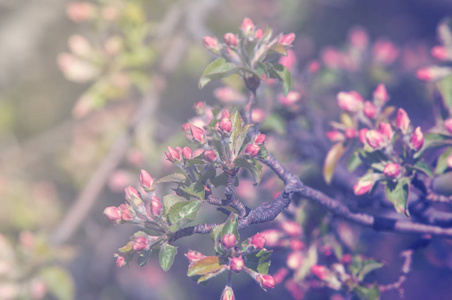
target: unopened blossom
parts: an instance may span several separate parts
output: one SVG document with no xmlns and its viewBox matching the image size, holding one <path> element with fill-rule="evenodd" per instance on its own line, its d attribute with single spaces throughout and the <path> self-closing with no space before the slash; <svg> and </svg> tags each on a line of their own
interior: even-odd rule
<svg viewBox="0 0 452 300">
<path fill-rule="evenodd" d="M 227 249 L 229 249 L 233 248 L 236 244 L 236 236 L 233 234 L 227 234 L 223 236 L 222 241 L 223 246 Z"/>
<path fill-rule="evenodd" d="M 219 128 L 221 132 L 226 134 L 230 134 L 232 130 L 232 121 L 228 118 L 222 118 L 219 123 Z"/>
<path fill-rule="evenodd" d="M 260 274 L 256 277 L 256 281 L 260 284 L 261 288 L 266 289 L 270 289 L 274 288 L 275 284 L 275 280 L 274 279 L 271 275 Z"/>
<path fill-rule="evenodd" d="M 259 40 L 262 38 L 263 34 L 263 30 L 260 28 L 258 28 L 255 32 L 255 37 L 258 41 Z"/>
<path fill-rule="evenodd" d="M 238 273 L 243 269 L 244 265 L 244 261 L 242 257 L 233 257 L 230 262 L 230 264 L 231 270 L 232 270 Z"/>
<path fill-rule="evenodd" d="M 202 254 L 203 253 L 197 251 L 189 250 L 185 255 L 188 260 L 190 263 L 194 263 L 206 257 L 206 256 Z"/>
<path fill-rule="evenodd" d="M 247 36 L 253 31 L 254 31 L 254 25 L 250 18 L 244 18 L 243 23 L 242 21 L 241 27 L 240 27 L 246 37 Z"/>
<path fill-rule="evenodd" d="M 295 38 L 295 34 L 294 33 L 290 33 L 281 37 L 281 39 L 279 41 L 280 44 L 284 46 L 290 46 L 293 42 Z"/>
<path fill-rule="evenodd" d="M 424 81 L 430 82 L 431 81 L 438 81 L 450 75 L 452 71 L 452 68 L 448 67 L 430 66 L 431 67 L 426 67 L 419 69 L 416 73 L 416 77 L 421 80 Z"/>
<path fill-rule="evenodd" d="M 158 197 L 152 195 L 150 204 L 151 210 L 151 212 L 153 216 L 159 216 L 162 214 L 163 208 L 162 203 Z"/>
<path fill-rule="evenodd" d="M 382 121 L 379 125 L 379 127 L 378 131 L 389 141 L 391 140 L 394 134 L 393 129 L 392 131 L 392 127 L 389 123 L 383 122 Z"/>
<path fill-rule="evenodd" d="M 245 150 L 245 154 L 249 155 L 249 156 L 253 157 L 257 156 L 260 150 L 260 146 L 256 144 L 248 144 Z"/>
<path fill-rule="evenodd" d="M 182 155 L 184 159 L 191 159 L 193 156 L 193 152 L 191 148 L 187 146 L 185 146 L 182 150 Z"/>
<path fill-rule="evenodd" d="M 179 152 L 175 149 L 170 146 L 168 146 L 168 150 L 165 153 L 166 156 L 169 161 L 174 163 L 175 162 L 179 161 L 181 158 Z"/>
<path fill-rule="evenodd" d="M 255 247 L 256 249 L 260 249 L 264 248 L 266 240 L 266 239 L 263 233 L 256 233 L 251 239 L 251 245 Z"/>
<path fill-rule="evenodd" d="M 126 265 L 126 262 L 124 257 L 117 254 L 115 254 L 114 257 L 116 257 L 116 263 L 117 267 L 122 267 Z"/>
<path fill-rule="evenodd" d="M 138 252 L 141 251 L 149 249 L 148 240 L 144 237 L 138 237 L 133 244 L 132 247 L 133 250 Z"/>
<path fill-rule="evenodd" d="M 269 229 L 262 232 L 261 233 L 265 239 L 265 243 L 267 246 L 268 247 L 273 247 L 277 245 L 282 237 L 284 236 L 284 233 L 282 231 L 275 229 Z M 261 246 L 264 247 L 264 245 Z"/>
<path fill-rule="evenodd" d="M 146 191 L 150 191 L 154 189 L 154 180 L 150 174 L 146 171 L 142 169 L 140 172 L 140 184 Z"/>
<path fill-rule="evenodd" d="M 358 133 L 357 133 L 356 129 L 352 128 L 347 128 L 345 131 L 345 137 L 348 139 L 352 139 L 356 137 Z"/>
<path fill-rule="evenodd" d="M 238 39 L 236 35 L 232 33 L 226 33 L 224 36 L 224 40 L 226 44 L 227 45 L 231 47 L 236 47 L 238 43 Z"/>
<path fill-rule="evenodd" d="M 115 224 L 119 224 L 119 223 L 121 220 L 121 212 L 119 208 L 114 206 L 109 207 L 105 208 L 103 212 L 106 217 L 112 222 Z"/>
<path fill-rule="evenodd" d="M 121 204 L 119 207 L 119 208 L 121 212 L 121 219 L 124 221 L 130 221 L 134 219 L 135 213 L 131 211 L 127 205 L 125 204 Z"/>
<path fill-rule="evenodd" d="M 325 280 L 329 272 L 327 268 L 325 266 L 319 265 L 315 265 L 311 267 L 311 273 L 312 273 L 320 279 L 323 280 Z"/>
<path fill-rule="evenodd" d="M 351 112 L 356 112 L 362 109 L 363 103 L 363 99 L 361 95 L 354 91 L 349 91 L 351 92 L 339 92 L 337 96 L 337 101 L 340 108 L 346 111 Z"/>
<path fill-rule="evenodd" d="M 202 144 L 206 143 L 205 142 L 205 132 L 202 128 L 192 125 L 191 124 L 190 131 L 191 133 L 194 141 L 196 141 Z"/>
<path fill-rule="evenodd" d="M 379 84 L 373 93 L 374 102 L 379 106 L 382 106 L 386 103 L 389 98 L 386 88 L 384 84 Z"/>
<path fill-rule="evenodd" d="M 286 97 L 282 93 L 279 97 L 279 100 L 281 104 L 285 106 L 289 106 L 294 104 L 300 100 L 302 95 L 299 92 L 295 91 L 289 91 Z"/>
<path fill-rule="evenodd" d="M 396 163 L 388 163 L 384 168 L 383 172 L 385 176 L 392 179 L 392 178 L 396 178 L 400 173 L 400 169 L 401 171 L 400 165 Z"/>
<path fill-rule="evenodd" d="M 446 48 L 442 46 L 436 46 L 431 49 L 431 53 L 433 57 L 439 60 L 443 61 L 448 59 L 452 56 L 451 55 L 447 49 L 448 48 Z"/>
<path fill-rule="evenodd" d="M 203 154 L 203 158 L 207 161 L 212 163 L 213 162 L 216 160 L 217 156 L 214 151 L 210 150 L 205 150 Z"/>
<path fill-rule="evenodd" d="M 369 101 L 365 101 L 363 111 L 365 116 L 371 119 L 375 118 L 377 112 L 377 108 L 376 107 L 373 103 Z"/>
<path fill-rule="evenodd" d="M 366 135 L 368 131 L 368 129 L 367 128 L 364 128 L 360 129 L 360 130 L 358 134 L 359 138 L 359 140 L 360 140 L 362 144 L 366 144 Z"/>
<path fill-rule="evenodd" d="M 353 46 L 362 50 L 366 48 L 368 44 L 369 38 L 368 34 L 363 28 L 359 27 L 356 27 L 351 30 L 349 34 L 349 38 L 350 42 Z"/>
<path fill-rule="evenodd" d="M 424 136 L 420 128 L 421 127 L 417 127 L 411 136 L 410 141 L 410 145 L 415 151 L 419 151 L 422 147 L 424 143 Z"/>
<path fill-rule="evenodd" d="M 291 239 L 289 245 L 290 249 L 294 250 L 294 251 L 303 249 L 305 246 L 305 245 L 301 240 L 297 239 Z"/>
<path fill-rule="evenodd" d="M 224 289 L 220 298 L 220 300 L 234 300 L 236 299 L 234 295 L 233 289 L 229 286 L 226 286 Z"/>
<path fill-rule="evenodd" d="M 369 130 L 366 134 L 366 140 L 369 145 L 373 148 L 375 149 L 379 149 L 385 146 L 386 145 L 386 141 L 384 136 L 379 131 L 375 130 Z"/>
<path fill-rule="evenodd" d="M 216 53 L 220 50 L 220 47 L 216 38 L 209 36 L 205 36 L 202 41 L 205 48 L 210 51 Z"/>
<path fill-rule="evenodd" d="M 266 136 L 263 134 L 258 134 L 256 138 L 254 143 L 260 145 L 264 143 L 266 139 Z"/>
<path fill-rule="evenodd" d="M 360 196 L 358 195 L 362 195 L 370 191 L 372 188 L 375 182 L 374 180 L 367 179 L 363 179 L 361 178 L 354 186 L 353 188 L 355 195 Z"/>
<path fill-rule="evenodd" d="M 400 130 L 401 130 L 403 134 L 404 134 L 408 133 L 410 122 L 408 115 L 404 109 L 400 108 L 399 108 L 397 112 L 396 123 L 396 127 Z"/>
<path fill-rule="evenodd" d="M 329 131 L 325 133 L 326 137 L 332 142 L 336 142 L 345 140 L 345 137 L 343 133 L 336 130 L 332 130 L 334 131 Z"/>
<path fill-rule="evenodd" d="M 70 19 L 75 22 L 80 22 L 91 19 L 91 18 L 95 16 L 95 10 L 96 12 L 94 5 L 88 2 L 75 2 L 68 4 L 66 11 L 67 14 Z"/>
<path fill-rule="evenodd" d="M 374 60 L 385 65 L 391 65 L 397 58 L 399 54 L 399 49 L 392 43 L 386 40 L 378 40 L 374 45 L 372 51 Z"/>
</svg>

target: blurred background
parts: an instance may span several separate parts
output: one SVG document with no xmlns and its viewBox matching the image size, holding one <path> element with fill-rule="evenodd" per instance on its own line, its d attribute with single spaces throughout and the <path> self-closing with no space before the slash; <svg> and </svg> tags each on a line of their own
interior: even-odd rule
<svg viewBox="0 0 452 300">
<path fill-rule="evenodd" d="M 421 126 L 431 121 L 431 90 L 413 76 L 417 69 L 431 63 L 430 48 L 436 44 L 436 26 L 441 19 L 452 14 L 452 2 L 448 0 L 361 1 L 357 0 L 230 0 L 140 1 L 112 0 L 85 2 L 58 0 L 0 0 L 0 299 L 217 299 L 223 287 L 224 278 L 215 279 L 206 286 L 198 285 L 185 275 L 188 263 L 183 255 L 190 247 L 213 252 L 208 236 L 197 236 L 177 242 L 179 254 L 172 269 L 166 273 L 160 270 L 156 257 L 142 269 L 133 263 L 122 269 L 116 267 L 113 252 L 127 242 L 135 228 L 124 226 L 113 226 L 102 214 L 104 207 L 122 204 L 124 186 L 138 184 L 139 170 L 143 168 L 156 178 L 168 174 L 172 168 L 163 157 L 166 147 L 185 143 L 179 127 L 194 115 L 194 101 L 217 103 L 219 83 L 212 83 L 202 90 L 197 89 L 197 82 L 204 68 L 213 57 L 202 47 L 202 36 L 237 32 L 244 17 L 250 17 L 259 27 L 272 26 L 275 32 L 294 32 L 297 36 L 294 48 L 300 71 L 312 60 L 320 60 L 323 70 L 334 68 L 328 62 L 328 49 L 343 51 L 348 48 L 350 31 L 357 26 L 367 31 L 370 43 L 389 40 L 397 53 L 397 62 L 389 61 L 383 72 L 371 71 L 348 76 L 323 76 L 314 90 L 321 90 L 318 103 L 334 114 L 337 109 L 333 95 L 339 90 L 357 89 L 368 96 L 378 82 L 386 82 L 394 105 L 403 106 Z M 437 244 L 416 256 L 414 269 L 406 284 L 407 299 L 446 299 L 452 285 L 450 241 L 432 241 Z M 383 281 L 397 279 L 400 263 L 397 254 L 411 238 L 363 230 L 366 237 L 359 249 L 391 266 L 376 275 Z M 281 285 L 266 294 L 243 273 L 233 280 L 236 293 L 244 299 L 271 299 L 292 297 Z M 270 269 L 273 274 L 285 260 L 276 258 Z M 242 236 L 248 236 L 269 226 L 246 229 Z M 329 299 L 325 292 L 309 299 Z M 395 293 L 386 295 L 388 299 L 398 299 Z"/>
</svg>

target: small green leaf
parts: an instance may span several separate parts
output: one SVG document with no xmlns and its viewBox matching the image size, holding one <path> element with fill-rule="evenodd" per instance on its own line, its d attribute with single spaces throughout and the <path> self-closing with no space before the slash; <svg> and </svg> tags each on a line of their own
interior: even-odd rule
<svg viewBox="0 0 452 300">
<path fill-rule="evenodd" d="M 273 68 L 277 75 L 280 80 L 282 81 L 283 85 L 283 92 L 286 97 L 291 87 L 291 77 L 290 72 L 287 68 L 280 64 L 275 64 L 274 63 Z"/>
<path fill-rule="evenodd" d="M 253 252 L 247 255 L 246 256 L 247 266 L 252 269 L 258 272 L 263 274 L 267 274 L 268 273 L 268 269 L 271 263 L 269 260 L 272 253 L 272 251 L 268 251 L 264 249 L 263 249 L 258 252 Z"/>
<path fill-rule="evenodd" d="M 373 287 L 358 286 L 353 289 L 353 293 L 354 291 L 358 297 L 362 300 L 379 300 L 380 298 L 380 292 L 377 284 L 375 284 L 371 286 Z"/>
<path fill-rule="evenodd" d="M 206 275 L 210 273 L 214 273 L 221 269 L 221 267 L 219 263 L 219 260 L 217 256 L 208 256 L 196 262 L 188 269 L 187 276 L 189 277 L 199 275 Z"/>
<path fill-rule="evenodd" d="M 166 195 L 163 197 L 163 201 L 164 215 L 167 215 L 169 212 L 171 207 L 175 204 L 180 202 L 184 202 L 188 201 L 184 198 L 174 194 L 168 194 L 170 195 Z"/>
<path fill-rule="evenodd" d="M 193 221 L 197 216 L 202 203 L 202 201 L 200 200 L 193 200 L 191 201 L 179 202 L 174 204 L 170 209 L 169 212 L 168 216 L 171 223 L 174 223 L 184 221 L 186 222 Z"/>
<path fill-rule="evenodd" d="M 423 151 L 427 149 L 451 145 L 452 147 L 452 136 L 436 133 L 431 133 L 424 135 L 424 137 L 425 141 L 424 142 Z"/>
<path fill-rule="evenodd" d="M 219 244 L 220 240 L 222 236 L 221 235 L 224 225 L 225 224 L 222 224 L 217 226 L 212 230 L 211 235 L 211 239 L 212 239 L 214 243 L 214 247 L 216 252 L 219 252 L 220 249 Z"/>
<path fill-rule="evenodd" d="M 398 213 L 403 213 L 409 217 L 408 204 L 408 194 L 410 185 L 410 181 L 408 177 L 404 177 L 395 182 L 388 182 L 385 191 L 386 196 L 389 201 L 393 203 L 395 208 Z"/>
<path fill-rule="evenodd" d="M 255 185 L 259 184 L 262 177 L 262 167 L 256 160 L 252 159 L 247 159 L 243 157 L 239 157 L 234 160 L 234 165 L 238 167 L 242 167 L 248 170 L 252 175 L 254 179 L 255 183 L 254 182 Z"/>
<path fill-rule="evenodd" d="M 215 187 L 222 186 L 226 186 L 227 184 L 227 176 L 224 172 L 219 175 L 215 177 L 210 179 L 210 181 Z"/>
<path fill-rule="evenodd" d="M 452 114 L 452 75 L 451 75 L 437 82 L 437 86 L 442 96 L 445 105 L 448 109 L 450 114 L 451 112 Z"/>
<path fill-rule="evenodd" d="M 221 236 L 223 236 L 227 234 L 234 234 L 236 238 L 237 241 L 239 241 L 240 237 L 238 231 L 238 215 L 236 214 L 230 214 L 226 222 L 224 223 L 223 228 L 221 234 Z"/>
<path fill-rule="evenodd" d="M 186 182 L 186 177 L 184 174 L 178 173 L 173 173 L 157 180 L 157 183 L 177 183 L 182 184 Z"/>
<path fill-rule="evenodd" d="M 433 172 L 432 168 L 424 161 L 420 160 L 413 165 L 408 165 L 407 167 L 411 169 L 419 171 L 423 173 L 432 178 L 433 178 Z"/>
<path fill-rule="evenodd" d="M 199 81 L 198 85 L 199 89 L 201 89 L 212 80 L 221 79 L 239 71 L 241 69 L 234 64 L 229 62 L 225 58 L 219 57 L 214 61 L 207 66 L 202 75 Z"/>
<path fill-rule="evenodd" d="M 384 265 L 383 263 L 373 260 L 364 260 L 362 264 L 362 267 L 357 276 L 357 277 L 359 281 L 363 281 L 366 275 L 375 270 L 383 267 Z"/>
<path fill-rule="evenodd" d="M 335 167 L 345 151 L 345 149 L 342 143 L 338 143 L 334 145 L 333 145 L 326 156 L 323 169 L 323 175 L 324 179 L 327 184 L 331 183 L 331 182 L 334 172 Z"/>
<path fill-rule="evenodd" d="M 231 139 L 233 146 L 235 156 L 236 154 L 237 156 L 240 152 L 244 142 L 247 136 L 248 132 L 253 125 L 254 124 L 249 124 L 245 126 L 244 126 L 242 130 L 233 138 L 235 139 Z"/>
<path fill-rule="evenodd" d="M 131 241 L 129 242 L 124 246 L 118 249 L 118 251 L 122 253 L 126 253 L 132 250 L 133 246 L 133 242 Z"/>
<path fill-rule="evenodd" d="M 171 267 L 173 265 L 175 257 L 177 253 L 177 247 L 171 245 L 167 243 L 163 243 L 160 248 L 159 257 L 159 259 L 160 265 L 163 271 L 168 271 Z"/>
<path fill-rule="evenodd" d="M 181 190 L 186 193 L 199 199 L 204 200 L 205 196 L 205 194 L 204 185 L 200 182 L 194 182 L 196 183 L 192 183 L 190 186 L 186 187 L 180 187 L 180 191 Z"/>
<path fill-rule="evenodd" d="M 447 170 L 448 166 L 447 163 L 447 159 L 452 153 L 452 147 L 448 147 L 445 152 L 439 156 L 437 163 L 435 172 L 437 176 L 438 175 L 442 174 Z"/>
<path fill-rule="evenodd" d="M 356 151 L 353 153 L 348 165 L 348 171 L 351 172 L 355 171 L 362 163 L 362 162 L 360 158 L 359 153 Z"/>
<path fill-rule="evenodd" d="M 74 283 L 69 273 L 64 269 L 60 267 L 56 266 L 48 266 L 41 269 L 39 273 L 39 277 L 45 282 L 46 286 L 49 291 L 55 298 L 63 300 L 69 300 L 74 298 Z"/>
<path fill-rule="evenodd" d="M 210 279 L 222 273 L 227 269 L 225 265 L 223 265 L 218 271 L 207 274 L 199 278 L 197 282 L 199 284 L 205 282 Z"/>
</svg>

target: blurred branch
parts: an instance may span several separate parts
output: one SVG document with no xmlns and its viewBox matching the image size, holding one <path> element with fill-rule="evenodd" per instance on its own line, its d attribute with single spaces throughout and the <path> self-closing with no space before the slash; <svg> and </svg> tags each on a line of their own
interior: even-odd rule
<svg viewBox="0 0 452 300">
<path fill-rule="evenodd" d="M 87 183 L 55 232 L 52 237 L 53 244 L 61 244 L 68 241 L 82 222 L 95 202 L 99 194 L 105 185 L 110 175 L 122 160 L 133 139 L 135 129 L 150 118 L 155 112 L 168 79 L 168 75 L 172 73 L 180 63 L 187 49 L 188 40 L 182 29 L 181 33 L 171 38 L 168 46 L 163 48 L 166 50 L 155 73 L 161 75 L 153 77 L 152 89 L 143 99 L 135 114 L 132 118 L 125 132 L 118 137 L 111 149 Z M 160 28 L 163 28 L 166 34 L 163 38 L 171 37 L 171 33 L 177 32 L 178 18 L 181 14 L 181 6 L 174 4 L 163 20 Z M 183 6 L 182 12 L 187 8 L 193 6 L 198 7 L 203 4 L 206 0 L 180 2 Z M 209 10 L 203 9 L 204 14 Z"/>
</svg>

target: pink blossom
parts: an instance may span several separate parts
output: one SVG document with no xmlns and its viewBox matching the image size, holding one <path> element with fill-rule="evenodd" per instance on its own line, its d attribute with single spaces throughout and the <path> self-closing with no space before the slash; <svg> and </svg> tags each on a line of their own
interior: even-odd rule
<svg viewBox="0 0 452 300">
<path fill-rule="evenodd" d="M 261 145 L 265 142 L 266 138 L 266 135 L 262 134 L 258 134 L 256 138 L 254 143 L 260 145 Z"/>
<path fill-rule="evenodd" d="M 203 158 L 207 161 L 212 163 L 213 162 L 216 160 L 217 156 L 214 151 L 210 150 L 205 150 L 203 154 Z"/>
<path fill-rule="evenodd" d="M 146 171 L 142 169 L 140 173 L 140 184 L 145 190 L 149 191 L 154 189 L 154 180 L 150 174 Z"/>
<path fill-rule="evenodd" d="M 374 45 L 372 51 L 374 60 L 378 62 L 386 65 L 390 65 L 396 60 L 399 55 L 399 49 L 392 43 L 386 40 L 378 40 Z"/>
<path fill-rule="evenodd" d="M 194 263 L 206 257 L 205 255 L 204 255 L 200 252 L 195 251 L 191 250 L 189 250 L 185 255 L 188 260 L 190 263 Z"/>
<path fill-rule="evenodd" d="M 219 123 L 219 129 L 220 129 L 222 133 L 230 134 L 232 130 L 232 123 L 230 119 L 228 118 L 222 118 L 220 122 Z"/>
<path fill-rule="evenodd" d="M 163 208 L 162 203 L 158 197 L 154 196 L 152 197 L 151 198 L 150 206 L 151 208 L 151 212 L 153 216 L 159 216 L 162 214 Z"/>
<path fill-rule="evenodd" d="M 248 156 L 254 157 L 258 155 L 260 150 L 260 146 L 256 144 L 248 144 L 245 150 L 245 154 L 250 155 Z"/>
<path fill-rule="evenodd" d="M 444 121 L 444 126 L 449 133 L 452 134 L 452 118 L 450 118 Z"/>
<path fill-rule="evenodd" d="M 378 106 L 380 106 L 384 105 L 387 101 L 389 97 L 385 86 L 384 84 L 379 84 L 373 93 L 373 97 L 375 102 Z"/>
<path fill-rule="evenodd" d="M 363 101 L 363 100 L 362 96 L 358 93 L 354 91 L 349 91 L 351 92 L 339 92 L 337 96 L 337 99 L 339 107 L 344 110 L 350 112 L 356 112 L 362 109 Z"/>
<path fill-rule="evenodd" d="M 227 45 L 231 47 L 236 47 L 238 43 L 238 39 L 236 35 L 232 33 L 226 33 L 224 36 L 224 40 Z"/>
<path fill-rule="evenodd" d="M 379 127 L 378 131 L 386 137 L 387 141 L 390 141 L 392 138 L 394 134 L 392 128 L 392 127 L 389 123 L 383 122 L 382 121 L 379 125 Z"/>
<path fill-rule="evenodd" d="M 166 156 L 169 161 L 174 163 L 175 162 L 179 161 L 181 158 L 179 152 L 170 146 L 168 146 L 168 150 L 165 153 Z"/>
<path fill-rule="evenodd" d="M 325 133 L 326 137 L 332 142 L 342 141 L 346 139 L 345 138 L 344 134 L 338 131 L 334 130 L 335 131 L 329 131 Z"/>
<path fill-rule="evenodd" d="M 410 120 L 405 110 L 401 108 L 399 108 L 397 112 L 396 123 L 396 127 L 401 130 L 403 134 L 404 134 L 408 133 L 410 122 Z"/>
<path fill-rule="evenodd" d="M 280 223 L 281 228 L 289 235 L 293 237 L 298 237 L 303 233 L 302 228 L 299 223 L 292 221 L 285 221 Z"/>
<path fill-rule="evenodd" d="M 279 97 L 279 100 L 283 106 L 288 106 L 292 105 L 300 100 L 302 95 L 301 94 L 301 93 L 294 91 L 289 91 L 286 97 L 282 93 Z"/>
<path fill-rule="evenodd" d="M 245 17 L 241 25 L 241 29 L 245 35 L 249 35 L 250 32 L 254 30 L 254 25 L 251 19 Z"/>
<path fill-rule="evenodd" d="M 294 33 L 290 33 L 281 37 L 279 43 L 284 46 L 290 46 L 294 40 L 295 39 L 295 35 Z"/>
<path fill-rule="evenodd" d="M 270 289 L 274 288 L 275 284 L 275 280 L 274 279 L 271 275 L 259 274 L 256 278 L 257 281 L 263 289 Z"/>
<path fill-rule="evenodd" d="M 367 128 L 363 128 L 361 129 L 360 130 L 358 135 L 359 137 L 359 139 L 363 145 L 366 144 L 366 135 L 368 131 L 368 129 Z"/>
<path fill-rule="evenodd" d="M 375 181 L 373 180 L 364 179 L 360 179 L 354 186 L 353 188 L 355 195 L 360 196 L 358 195 L 362 195 L 368 192 L 372 189 L 373 186 Z"/>
<path fill-rule="evenodd" d="M 196 141 L 202 144 L 206 143 L 205 142 L 205 133 L 203 129 L 199 127 L 192 125 L 191 124 L 190 130 L 194 141 Z"/>
<path fill-rule="evenodd" d="M 256 249 L 260 249 L 264 248 L 266 240 L 266 239 L 263 233 L 256 233 L 251 239 L 251 245 L 255 247 Z"/>
<path fill-rule="evenodd" d="M 119 224 L 121 220 L 121 212 L 119 208 L 114 206 L 109 207 L 105 208 L 103 212 L 106 217 L 112 222 L 116 224 Z"/>
<path fill-rule="evenodd" d="M 384 168 L 383 172 L 386 177 L 391 178 L 396 178 L 400 173 L 400 165 L 395 163 L 388 163 Z"/>
<path fill-rule="evenodd" d="M 385 139 L 385 137 L 379 131 L 375 130 L 369 130 L 366 134 L 366 140 L 369 145 L 373 148 L 375 149 L 379 149 L 385 146 L 386 146 L 387 142 Z"/>
<path fill-rule="evenodd" d="M 230 266 L 231 270 L 232 270 L 238 273 L 243 269 L 244 265 L 244 261 L 242 257 L 233 257 L 230 262 Z"/>
<path fill-rule="evenodd" d="M 209 36 L 205 36 L 202 41 L 205 48 L 209 50 L 209 51 L 213 51 L 215 52 L 219 50 L 219 46 L 217 41 L 216 38 Z"/>
<path fill-rule="evenodd" d="M 371 119 L 375 118 L 377 111 L 377 109 L 373 103 L 369 101 L 365 101 L 363 111 L 365 116 Z"/>
<path fill-rule="evenodd" d="M 450 57 L 450 54 L 446 48 L 442 46 L 436 46 L 431 49 L 431 53 L 433 57 L 441 61 L 446 60 Z"/>
<path fill-rule="evenodd" d="M 325 266 L 319 265 L 315 265 L 311 267 L 311 272 L 320 279 L 322 280 L 326 279 L 326 278 L 328 274 L 329 273 L 327 268 Z"/>
<path fill-rule="evenodd" d="M 347 128 L 345 131 L 345 137 L 348 139 L 352 139 L 356 137 L 357 136 L 357 132 L 356 129 L 352 128 Z"/>
<path fill-rule="evenodd" d="M 236 240 L 236 236 L 234 234 L 230 234 L 230 233 L 223 236 L 222 241 L 223 246 L 227 249 L 231 249 L 232 248 L 236 245 L 237 241 Z"/>
<path fill-rule="evenodd" d="M 281 56 L 280 60 L 279 58 L 279 63 L 284 66 L 290 70 L 294 68 L 296 66 L 297 62 L 297 58 L 295 53 L 293 50 L 289 49 L 288 51 L 287 49 L 287 56 Z"/>
<path fill-rule="evenodd" d="M 424 143 L 424 136 L 420 128 L 421 127 L 417 127 L 411 136 L 410 141 L 410 145 L 415 151 L 419 151 L 422 147 Z"/>
</svg>

